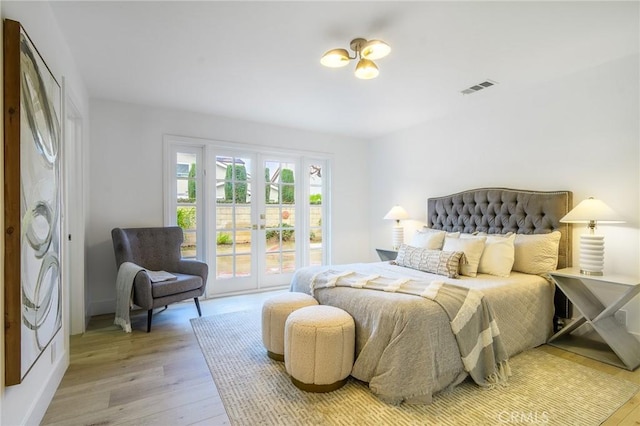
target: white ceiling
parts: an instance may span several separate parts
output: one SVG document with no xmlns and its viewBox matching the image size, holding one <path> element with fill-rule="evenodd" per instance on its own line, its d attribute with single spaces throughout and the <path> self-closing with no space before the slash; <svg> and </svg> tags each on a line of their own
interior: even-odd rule
<svg viewBox="0 0 640 426">
<path fill-rule="evenodd" d="M 136 2 L 88 1 L 76 2 L 58 1 L 51 4 L 92 97 L 181 109 L 312 130 L 368 138 L 414 125 L 501 91 L 517 89 L 639 52 L 639 2 L 284 2 L 148 1 Z M 380 76 L 372 81 L 357 80 L 353 74 L 355 64 L 337 70 L 320 66 L 319 57 L 329 48 L 344 47 L 355 37 L 383 39 L 393 47 L 389 56 L 378 61 Z M 470 95 L 462 95 L 459 91 L 488 79 L 499 82 L 498 86 Z"/>
</svg>

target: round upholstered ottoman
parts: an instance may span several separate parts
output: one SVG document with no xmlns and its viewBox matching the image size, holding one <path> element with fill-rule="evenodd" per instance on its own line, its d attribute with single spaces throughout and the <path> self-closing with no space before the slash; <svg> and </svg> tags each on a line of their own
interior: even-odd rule
<svg viewBox="0 0 640 426">
<path fill-rule="evenodd" d="M 311 295 L 297 292 L 290 292 L 288 293 L 283 293 L 268 299 L 264 302 L 262 310 L 262 339 L 268 355 L 272 359 L 280 361 L 284 361 L 284 334 L 285 322 L 290 313 L 301 308 L 319 304 Z"/>
<path fill-rule="evenodd" d="M 329 392 L 337 389 L 344 385 L 353 367 L 355 346 L 355 325 L 352 317 L 345 311 L 335 307 L 323 305 L 302 308 L 290 314 L 286 321 L 285 328 L 285 367 L 294 385 L 303 390 L 313 392 Z"/>
</svg>

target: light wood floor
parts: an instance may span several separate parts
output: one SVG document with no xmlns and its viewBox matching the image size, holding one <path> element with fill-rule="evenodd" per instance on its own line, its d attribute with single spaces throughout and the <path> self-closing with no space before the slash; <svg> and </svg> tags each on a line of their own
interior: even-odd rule
<svg viewBox="0 0 640 426">
<path fill-rule="evenodd" d="M 42 425 L 138 425 L 142 424 L 165 425 L 226 425 L 230 424 L 188 319 L 198 316 L 192 301 L 172 305 L 166 310 L 155 314 L 151 333 L 146 333 L 146 311 L 132 316 L 133 333 L 129 334 L 112 325 L 113 315 L 92 317 L 86 334 L 71 337 L 71 360 L 69 368 L 43 420 Z M 274 293 L 252 294 L 201 301 L 203 316 L 261 308 L 263 301 Z M 604 372 L 640 385 L 640 369 L 630 372 L 548 346 L 542 346 L 548 353 Z M 640 391 L 607 420 L 604 425 L 640 425 Z"/>
</svg>

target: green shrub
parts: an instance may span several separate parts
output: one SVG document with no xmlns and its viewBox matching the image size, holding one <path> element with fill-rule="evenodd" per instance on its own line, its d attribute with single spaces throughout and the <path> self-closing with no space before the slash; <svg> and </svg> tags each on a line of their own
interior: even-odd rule
<svg viewBox="0 0 640 426">
<path fill-rule="evenodd" d="M 265 168 L 265 183 L 266 181 L 265 188 L 265 202 L 268 203 L 270 202 L 270 193 L 271 187 L 270 176 L 270 172 L 269 168 Z"/>
<path fill-rule="evenodd" d="M 284 242 L 292 240 L 295 232 L 294 229 L 283 229 L 286 228 L 292 228 L 291 224 L 281 223 L 279 228 L 284 228 L 280 231 L 279 229 L 271 229 L 267 230 L 265 236 L 267 240 L 280 240 L 280 236 L 282 231 L 282 240 Z"/>
<path fill-rule="evenodd" d="M 192 163 L 190 167 L 190 168 L 188 176 L 189 180 L 188 181 L 188 196 L 190 201 L 188 202 L 193 202 L 196 198 L 196 180 L 195 182 L 196 174 L 196 164 Z"/>
<path fill-rule="evenodd" d="M 283 229 L 282 232 L 282 240 L 285 241 L 291 241 L 294 235 L 294 230 L 292 229 Z M 290 225 L 282 223 L 281 226 L 283 228 L 288 228 L 293 227 Z"/>
<path fill-rule="evenodd" d="M 217 236 L 216 241 L 217 239 L 217 245 L 229 245 L 233 244 L 233 241 L 230 235 L 226 233 L 219 233 Z"/>
<path fill-rule="evenodd" d="M 310 204 L 314 205 L 318 205 L 322 204 L 322 195 L 320 194 L 311 194 L 309 198 L 310 198 Z"/>
<path fill-rule="evenodd" d="M 247 182 L 246 184 L 247 176 L 245 165 L 232 164 L 227 166 L 225 179 L 228 181 L 225 184 L 225 200 L 228 202 L 235 201 L 237 203 L 246 204 L 247 200 Z M 235 170 L 235 182 L 232 182 L 234 175 Z"/>
<path fill-rule="evenodd" d="M 287 185 L 281 185 L 282 199 L 282 203 L 287 204 L 294 204 L 294 172 L 290 169 L 283 169 L 280 176 L 280 182 L 283 184 L 289 184 Z"/>
<path fill-rule="evenodd" d="M 179 207 L 177 210 L 177 225 L 184 229 L 196 229 L 196 211 L 195 207 Z"/>
<path fill-rule="evenodd" d="M 268 229 L 265 234 L 265 238 L 268 240 L 278 239 L 279 240 L 280 233 L 279 230 L 273 229 Z"/>
</svg>

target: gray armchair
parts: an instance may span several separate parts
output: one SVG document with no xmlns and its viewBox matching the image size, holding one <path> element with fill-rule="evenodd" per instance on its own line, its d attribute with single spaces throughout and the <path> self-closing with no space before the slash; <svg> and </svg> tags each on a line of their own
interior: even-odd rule
<svg viewBox="0 0 640 426">
<path fill-rule="evenodd" d="M 178 277 L 174 280 L 152 283 L 146 271 L 140 271 L 135 277 L 133 288 L 133 302 L 142 308 L 148 310 L 147 325 L 147 332 L 150 331 L 154 308 L 163 306 L 167 308 L 169 304 L 190 298 L 194 299 L 199 317 L 201 313 L 198 297 L 204 295 L 208 273 L 208 264 L 199 261 L 182 259 L 180 249 L 184 238 L 183 231 L 180 227 L 157 227 L 155 228 L 114 228 L 111 232 L 117 267 L 118 269 L 123 262 L 132 262 L 146 269 L 154 271 L 164 270 Z"/>
</svg>

